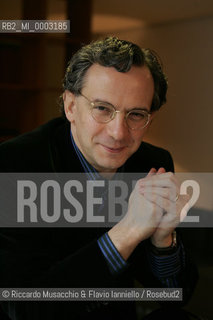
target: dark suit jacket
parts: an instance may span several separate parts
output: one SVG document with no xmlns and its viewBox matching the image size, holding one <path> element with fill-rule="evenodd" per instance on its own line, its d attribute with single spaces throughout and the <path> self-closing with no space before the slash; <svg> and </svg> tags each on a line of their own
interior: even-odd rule
<svg viewBox="0 0 213 320">
<path fill-rule="evenodd" d="M 69 288 L 82 287 L 133 287 L 133 278 L 137 278 L 146 287 L 162 287 L 161 283 L 152 275 L 146 256 L 145 247 L 146 240 L 138 246 L 129 260 L 130 266 L 122 273 L 117 276 L 111 274 L 105 259 L 98 246 L 97 239 L 107 230 L 95 228 L 86 228 L 82 229 L 76 228 L 25 228 L 11 229 L 1 229 L 0 236 L 0 253 L 1 257 L 0 270 L 0 279 L 1 287 L 65 287 Z M 0 145 L 0 172 L 84 172 L 71 143 L 70 136 L 70 127 L 68 122 L 61 118 L 53 120 L 33 131 Z M 132 302 L 112 302 L 106 305 L 98 302 L 11 302 L 2 305 L 12 319 L 17 320 L 59 319 L 63 320 L 67 319 L 134 319 L 134 306 Z M 174 171 L 172 159 L 168 151 L 162 149 L 143 142 L 140 148 L 125 164 L 125 172 L 147 172 L 153 167 L 158 168 L 163 167 L 168 171 Z M 184 297 L 185 301 L 189 298 L 194 286 L 196 275 L 193 265 L 188 260 L 185 270 L 179 275 L 179 283 L 184 289 Z"/>
</svg>

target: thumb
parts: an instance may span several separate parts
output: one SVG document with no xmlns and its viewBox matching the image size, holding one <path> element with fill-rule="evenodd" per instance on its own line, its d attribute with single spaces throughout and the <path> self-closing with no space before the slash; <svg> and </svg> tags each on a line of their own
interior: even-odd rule
<svg viewBox="0 0 213 320">
<path fill-rule="evenodd" d="M 157 174 L 165 173 L 167 171 L 162 167 L 158 169 Z"/>
<path fill-rule="evenodd" d="M 157 171 L 155 168 L 151 168 L 147 175 L 147 177 L 150 176 L 154 175 Z"/>
</svg>

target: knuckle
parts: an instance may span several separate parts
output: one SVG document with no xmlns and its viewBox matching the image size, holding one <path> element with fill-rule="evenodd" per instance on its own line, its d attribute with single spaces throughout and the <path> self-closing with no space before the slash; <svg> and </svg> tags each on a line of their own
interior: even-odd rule
<svg viewBox="0 0 213 320">
<path fill-rule="evenodd" d="M 167 190 L 164 191 L 164 196 L 170 199 L 172 196 L 172 192 L 169 192 L 171 191 L 167 189 Z"/>
<path fill-rule="evenodd" d="M 174 177 L 174 173 L 172 172 L 168 172 L 168 176 L 170 179 Z"/>
<path fill-rule="evenodd" d="M 135 189 L 136 187 L 137 189 L 142 186 L 144 179 L 142 178 L 138 180 L 137 181 L 135 185 Z"/>
</svg>

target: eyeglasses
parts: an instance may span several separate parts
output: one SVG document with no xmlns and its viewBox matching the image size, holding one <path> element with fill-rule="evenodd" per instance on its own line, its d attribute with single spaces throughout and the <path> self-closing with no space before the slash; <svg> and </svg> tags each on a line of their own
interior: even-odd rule
<svg viewBox="0 0 213 320">
<path fill-rule="evenodd" d="M 80 95 L 86 99 L 90 104 L 91 108 L 91 114 L 94 119 L 95 120 L 100 123 L 107 123 L 114 119 L 116 115 L 116 113 L 119 113 L 123 111 L 116 110 L 114 106 L 109 103 L 105 102 L 97 101 L 92 101 L 90 100 L 85 96 L 81 93 Z M 133 130 L 137 130 L 145 128 L 148 124 L 150 120 L 151 113 L 144 110 L 138 109 L 136 108 L 126 113 L 125 118 L 128 127 Z"/>
</svg>

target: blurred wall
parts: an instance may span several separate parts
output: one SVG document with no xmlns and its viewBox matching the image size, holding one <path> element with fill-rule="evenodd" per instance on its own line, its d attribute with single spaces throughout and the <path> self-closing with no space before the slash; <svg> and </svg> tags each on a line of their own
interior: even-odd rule
<svg viewBox="0 0 213 320">
<path fill-rule="evenodd" d="M 62 82 L 67 64 L 73 54 L 82 44 L 90 41 L 90 28 L 91 6 L 92 0 L 80 0 L 76 1 L 66 0 L 0 0 L 0 19 L 5 20 L 61 20 L 66 19 L 70 21 L 70 33 L 41 33 L 31 32 L 25 33 L 12 31 L 8 33 L 0 32 L 0 143 L 15 136 L 31 130 L 53 118 L 60 115 L 59 98 L 63 90 L 62 86 Z"/>
</svg>

